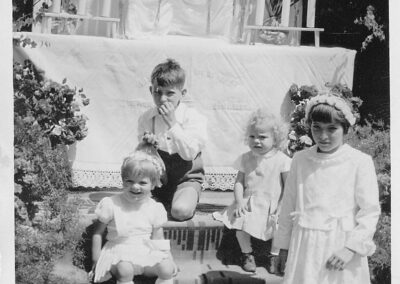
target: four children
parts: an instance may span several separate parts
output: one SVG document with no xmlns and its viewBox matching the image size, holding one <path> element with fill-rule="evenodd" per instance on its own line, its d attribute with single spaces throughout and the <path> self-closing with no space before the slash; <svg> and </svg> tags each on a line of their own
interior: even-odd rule
<svg viewBox="0 0 400 284">
<path fill-rule="evenodd" d="M 216 212 L 212 215 L 231 229 L 236 229 L 236 235 L 242 254 L 242 268 L 246 271 L 255 272 L 256 268 L 250 240 L 251 236 L 265 241 L 273 239 L 267 268 L 270 273 L 284 273 L 284 283 L 361 283 L 370 283 L 367 258 L 376 249 L 372 239 L 380 213 L 377 182 L 372 158 L 344 143 L 344 137 L 355 120 L 351 106 L 341 97 L 335 94 L 325 94 L 314 97 L 307 103 L 306 116 L 316 145 L 295 154 L 293 161 L 281 151 L 285 147 L 287 127 L 265 109 L 258 109 L 251 116 L 247 126 L 245 138 L 250 150 L 239 156 L 234 165 L 238 172 L 234 188 L 234 203 L 221 212 Z M 199 199 L 204 173 L 201 154 L 207 140 L 206 119 L 194 109 L 181 102 L 186 93 L 185 85 L 185 72 L 176 61 L 169 59 L 155 67 L 152 73 L 150 90 L 155 106 L 140 116 L 138 123 L 139 142 L 157 148 L 157 157 L 149 152 L 138 151 L 124 160 L 121 170 L 123 193 L 111 197 L 105 197 L 97 206 L 98 223 L 93 238 L 93 263 L 94 281 L 99 282 L 113 275 L 119 284 L 131 284 L 135 274 L 158 276 L 157 283 L 171 283 L 176 268 L 169 251 L 169 241 L 163 239 L 162 226 L 167 220 L 166 208 L 174 219 L 182 221 L 192 217 Z M 101 235 L 108 228 L 106 244 L 101 249 Z M 165 165 L 166 178 L 160 179 Z"/>
</svg>

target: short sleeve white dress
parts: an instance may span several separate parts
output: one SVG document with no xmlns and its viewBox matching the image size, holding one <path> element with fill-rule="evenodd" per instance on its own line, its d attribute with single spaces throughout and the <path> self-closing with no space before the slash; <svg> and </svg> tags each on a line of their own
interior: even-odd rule
<svg viewBox="0 0 400 284">
<path fill-rule="evenodd" d="M 127 261 L 132 263 L 136 267 L 152 266 L 169 257 L 169 240 L 150 240 L 153 228 L 160 227 L 167 221 L 167 214 L 162 204 L 157 202 L 150 198 L 139 205 L 131 206 L 124 201 L 120 193 L 111 197 L 106 197 L 101 200 L 96 208 L 95 212 L 99 220 L 107 225 L 107 241 L 103 247 L 98 261 L 96 265 L 95 272 L 94 282 L 103 282 L 111 277 L 110 270 L 111 266 L 116 264 L 121 261 Z"/>
<path fill-rule="evenodd" d="M 212 217 L 222 222 L 230 229 L 236 229 L 244 231 L 254 237 L 265 241 L 271 239 L 276 228 L 276 222 L 279 205 L 279 200 L 282 190 L 281 177 L 281 173 L 289 171 L 291 162 L 290 158 L 279 150 L 274 149 L 263 155 L 257 155 L 250 151 L 243 154 L 235 161 L 234 166 L 237 170 L 243 172 L 245 177 L 244 199 L 248 206 L 249 210 L 244 217 L 234 217 L 235 204 L 231 205 L 220 212 L 214 212 Z"/>
<path fill-rule="evenodd" d="M 380 212 L 378 188 L 376 175 L 372 158 L 368 155 L 345 144 L 332 154 L 319 153 L 316 146 L 295 154 L 290 172 L 287 178 L 282 204 L 277 235 L 274 239 L 274 245 L 279 248 L 289 250 L 283 284 L 365 284 L 370 283 L 370 279 L 367 256 L 371 256 L 375 249 L 373 238 Z M 343 271 L 330 270 L 326 269 L 326 263 L 333 253 L 345 247 L 354 250 L 356 254 Z"/>
</svg>

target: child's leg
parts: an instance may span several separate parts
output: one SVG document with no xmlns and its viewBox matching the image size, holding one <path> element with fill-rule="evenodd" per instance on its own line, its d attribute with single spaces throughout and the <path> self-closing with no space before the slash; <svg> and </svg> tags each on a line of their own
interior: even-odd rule
<svg viewBox="0 0 400 284">
<path fill-rule="evenodd" d="M 132 263 L 125 261 L 120 261 L 119 263 L 111 268 L 111 272 L 117 280 L 117 284 L 133 284 L 132 280 L 134 276 L 134 268 L 132 264 Z"/>
<path fill-rule="evenodd" d="M 277 272 L 277 267 L 279 251 L 279 248 L 276 247 L 272 244 L 274 243 L 272 239 L 270 240 L 268 240 L 270 247 L 267 258 L 268 258 L 266 265 L 266 267 L 267 271 L 271 274 L 276 274 Z"/>
<path fill-rule="evenodd" d="M 247 232 L 237 230 L 236 232 L 236 236 L 240 247 L 242 252 L 242 256 L 241 263 L 243 270 L 247 271 L 248 272 L 255 272 L 256 270 L 256 266 L 254 257 L 252 253 L 251 240 L 250 236 Z"/>
<path fill-rule="evenodd" d="M 171 213 L 172 217 L 180 221 L 183 221 L 192 218 L 195 212 L 196 207 L 199 199 L 199 195 L 201 191 L 201 184 L 197 182 L 185 182 L 178 185 L 175 193 L 174 194 L 171 206 Z"/>
<path fill-rule="evenodd" d="M 252 251 L 251 243 L 251 239 L 249 234 L 243 231 L 237 230 L 236 233 L 236 237 L 237 239 L 242 252 L 243 253 L 251 253 Z"/>
<path fill-rule="evenodd" d="M 159 263 L 151 267 L 145 267 L 144 270 L 143 274 L 146 276 L 156 276 L 158 277 L 156 283 L 157 284 L 172 284 L 173 282 L 173 277 L 176 271 L 176 267 L 174 263 L 171 258 L 168 258 L 163 260 Z"/>
</svg>

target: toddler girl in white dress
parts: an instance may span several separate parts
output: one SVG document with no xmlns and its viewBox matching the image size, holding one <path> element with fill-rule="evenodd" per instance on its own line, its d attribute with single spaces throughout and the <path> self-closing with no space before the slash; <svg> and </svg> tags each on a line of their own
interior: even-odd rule
<svg viewBox="0 0 400 284">
<path fill-rule="evenodd" d="M 344 137 L 355 122 L 351 104 L 344 98 L 333 93 L 315 96 L 306 104 L 306 119 L 311 128 L 311 132 L 316 145 L 295 154 L 287 180 L 283 198 L 278 231 L 273 244 L 280 248 L 279 259 L 280 271 L 285 273 L 283 283 L 288 284 L 329 284 L 340 283 L 363 284 L 370 283 L 369 269 L 367 259 L 375 250 L 373 238 L 380 213 L 377 179 L 372 158 L 344 143 Z"/>
<path fill-rule="evenodd" d="M 235 199 L 234 203 L 221 212 L 214 212 L 213 216 L 217 220 L 221 221 L 230 229 L 236 229 L 236 236 L 242 252 L 242 268 L 246 271 L 253 272 L 257 269 L 252 251 L 250 236 L 265 241 L 272 239 L 276 226 L 277 215 L 279 210 L 282 191 L 287 172 L 289 171 L 291 159 L 278 149 L 286 147 L 287 126 L 278 119 L 267 110 L 261 108 L 254 112 L 251 116 L 246 129 L 245 140 L 251 150 L 243 154 L 235 161 L 234 166 L 238 171 L 234 187 L 234 195 Z M 277 255 L 279 250 L 272 248 L 270 253 Z M 268 270 L 272 270 L 275 266 L 267 265 Z M 270 263 L 274 259 L 270 254 Z"/>
<path fill-rule="evenodd" d="M 173 283 L 173 276 L 175 272 L 175 265 L 171 257 L 169 240 L 164 240 L 162 225 L 167 221 L 167 214 L 162 204 L 155 201 L 151 198 L 151 191 L 155 186 L 159 185 L 163 167 L 162 162 L 159 158 L 143 151 L 136 151 L 130 156 L 124 159 L 121 169 L 121 173 L 123 184 L 123 192 L 110 197 L 102 198 L 95 211 L 98 217 L 92 241 L 92 254 L 94 278 L 95 283 L 104 281 L 112 277 L 116 278 L 118 284 L 133 284 L 133 275 L 142 274 L 148 276 L 157 276 L 156 284 Z M 107 241 L 102 249 L 102 235 L 106 228 L 108 232 L 106 237 Z"/>
</svg>

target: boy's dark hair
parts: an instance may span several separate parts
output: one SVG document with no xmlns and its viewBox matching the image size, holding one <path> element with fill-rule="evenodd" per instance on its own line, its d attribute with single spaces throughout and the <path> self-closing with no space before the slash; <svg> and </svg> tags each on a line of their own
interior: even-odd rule
<svg viewBox="0 0 400 284">
<path fill-rule="evenodd" d="M 168 87 L 172 86 L 177 87 L 181 89 L 184 87 L 185 81 L 185 72 L 178 62 L 173 59 L 169 58 L 164 62 L 159 64 L 153 69 L 151 76 L 151 83 L 153 86 L 156 82 L 158 86 L 163 87 Z"/>
</svg>

